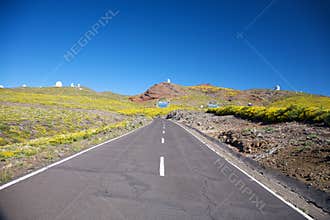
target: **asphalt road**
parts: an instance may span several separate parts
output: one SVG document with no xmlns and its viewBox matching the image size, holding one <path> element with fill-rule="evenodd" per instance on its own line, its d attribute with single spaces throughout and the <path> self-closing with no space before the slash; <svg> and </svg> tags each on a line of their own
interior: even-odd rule
<svg viewBox="0 0 330 220">
<path fill-rule="evenodd" d="M 185 219 L 189 220 L 210 219 L 291 219 L 305 219 L 302 215 L 274 196 L 209 149 L 190 134 L 174 123 L 161 119 L 156 119 L 149 125 L 121 138 L 101 146 L 81 155 L 4 189 L 0 191 L 0 219 L 18 220 L 31 219 L 69 219 L 144 220 L 168 220 Z"/>
</svg>

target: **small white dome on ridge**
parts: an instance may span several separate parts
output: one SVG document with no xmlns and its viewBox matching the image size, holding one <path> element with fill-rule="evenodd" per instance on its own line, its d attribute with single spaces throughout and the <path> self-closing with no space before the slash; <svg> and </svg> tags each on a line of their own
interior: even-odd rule
<svg viewBox="0 0 330 220">
<path fill-rule="evenodd" d="M 55 85 L 55 87 L 62 87 L 63 85 L 61 81 L 57 81 Z"/>
</svg>

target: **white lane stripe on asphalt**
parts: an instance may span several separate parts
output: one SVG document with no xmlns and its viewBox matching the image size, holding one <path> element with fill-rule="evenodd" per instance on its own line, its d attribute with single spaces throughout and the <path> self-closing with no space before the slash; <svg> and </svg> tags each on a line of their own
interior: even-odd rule
<svg viewBox="0 0 330 220">
<path fill-rule="evenodd" d="M 222 158 L 241 172 L 247 176 L 258 184 L 263 188 L 280 200 L 299 213 L 307 219 L 309 220 L 313 220 L 313 218 L 301 210 L 291 203 L 287 201 L 281 196 L 256 179 L 248 173 L 229 160 L 222 156 L 214 149 L 202 140 L 196 135 L 189 130 L 187 128 L 180 124 L 172 121 L 174 123 L 185 130 L 187 132 L 198 140 L 211 150 L 217 154 Z"/>
<path fill-rule="evenodd" d="M 161 143 L 164 144 L 165 140 L 162 136 L 161 141 Z"/>
<path fill-rule="evenodd" d="M 162 133 L 165 134 L 165 130 L 163 130 Z"/>
<path fill-rule="evenodd" d="M 31 177 L 43 172 L 53 167 L 63 163 L 78 156 L 88 152 L 103 145 L 119 139 L 145 127 L 149 125 L 150 124 L 148 124 L 133 130 L 127 133 L 109 140 L 81 151 L 75 154 L 65 158 L 61 160 L 54 163 L 48 165 L 39 169 L 28 174 L 13 180 L 0 186 L 0 191 L 10 186 L 20 182 Z"/>
<path fill-rule="evenodd" d="M 164 157 L 162 156 L 161 155 L 160 160 L 159 175 L 161 176 L 165 176 L 165 172 L 164 161 Z"/>
</svg>

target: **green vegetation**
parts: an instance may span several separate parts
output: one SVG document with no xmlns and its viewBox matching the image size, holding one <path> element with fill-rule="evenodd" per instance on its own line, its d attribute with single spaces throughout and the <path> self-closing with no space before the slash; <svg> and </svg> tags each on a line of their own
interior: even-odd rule
<svg viewBox="0 0 330 220">
<path fill-rule="evenodd" d="M 180 109 L 192 110 L 194 108 L 190 107 L 174 105 L 172 105 L 166 108 L 157 108 L 145 107 L 128 109 L 117 111 L 125 115 L 142 115 L 147 116 L 152 118 L 158 116 L 165 115 L 171 112 L 172 111 Z"/>
<path fill-rule="evenodd" d="M 202 91 L 200 92 L 207 93 L 215 93 L 220 91 L 224 91 L 229 95 L 231 96 L 236 95 L 239 93 L 238 91 L 233 89 L 220 87 L 214 86 L 207 84 L 202 84 L 204 85 L 190 86 L 186 87 L 191 90 Z"/>
<path fill-rule="evenodd" d="M 116 136 L 137 126 L 138 120 L 134 121 L 133 117 L 119 113 L 120 110 L 137 108 L 141 105 L 129 101 L 127 96 L 123 96 L 108 92 L 102 93 L 98 93 L 86 88 L 79 89 L 75 88 L 17 88 L 15 89 L 0 89 L 0 173 L 1 177 L 0 182 L 3 182 L 11 178 L 11 173 L 19 164 L 24 163 L 24 169 L 42 159 L 51 160 L 60 158 L 58 151 L 65 155 L 78 151 L 86 147 L 90 144 L 98 143 L 105 138 Z M 39 158 L 34 159 L 29 162 L 29 158 Z"/>
<path fill-rule="evenodd" d="M 66 144 L 70 144 L 83 140 L 90 139 L 101 134 L 124 128 L 130 125 L 132 120 L 140 115 L 150 118 L 166 114 L 174 110 L 184 108 L 183 106 L 173 105 L 167 108 L 155 108 L 151 102 L 140 104 L 132 102 L 127 97 L 109 92 L 99 93 L 86 88 L 79 89 L 75 88 L 51 88 L 30 88 L 0 89 L 0 160 L 5 161 L 12 158 L 24 158 L 38 155 L 51 146 L 56 146 Z M 47 155 L 43 157 L 51 158 L 55 157 L 52 152 Z"/>
<path fill-rule="evenodd" d="M 300 106 L 292 105 L 288 107 L 265 107 L 257 106 L 253 107 L 237 106 L 228 106 L 215 109 L 208 109 L 207 112 L 212 113 L 218 115 L 234 115 L 241 118 L 255 121 L 259 121 L 268 123 L 287 122 L 293 121 L 313 123 L 321 123 L 325 125 L 330 126 L 330 110 L 317 107 L 306 107 Z"/>
<path fill-rule="evenodd" d="M 326 97 L 284 91 L 277 92 L 266 90 L 241 91 L 206 85 L 182 87 L 176 87 L 181 89 L 181 96 L 169 98 L 170 106 L 166 108 L 155 108 L 156 99 L 147 102 L 137 103 L 130 101 L 129 97 L 109 92 L 96 92 L 87 88 L 73 88 L 63 87 L 0 89 L 0 183 L 4 183 L 14 177 L 61 158 L 124 133 L 134 128 L 145 124 L 146 120 L 161 115 L 165 115 L 174 110 L 182 109 L 191 110 L 199 110 L 201 105 L 206 106 L 210 101 L 214 101 L 224 107 L 207 111 L 219 115 L 226 115 L 230 114 L 247 119 L 271 123 L 287 121 L 297 121 L 330 125 L 330 99 Z M 253 103 L 256 107 L 243 107 L 249 102 Z M 309 139 L 314 139 L 316 135 L 310 135 Z M 271 127 L 264 130 L 271 132 Z"/>
<path fill-rule="evenodd" d="M 55 135 L 50 137 L 43 137 L 20 143 L 2 146 L 0 149 L 0 160 L 4 160 L 10 158 L 17 158 L 29 156 L 32 156 L 43 150 L 48 146 L 54 146 L 62 144 L 69 144 L 83 139 L 87 139 L 97 134 L 108 132 L 113 129 L 120 128 L 124 128 L 130 123 L 127 121 L 123 121 L 116 123 L 98 128 L 93 128 L 72 133 Z"/>
<path fill-rule="evenodd" d="M 206 111 L 218 115 L 234 115 L 241 118 L 268 123 L 287 122 L 294 121 L 310 123 L 318 123 L 330 126 L 330 98 L 325 96 L 312 95 L 304 93 L 295 93 L 287 91 L 281 91 L 282 95 L 278 92 L 270 91 L 254 90 L 259 94 L 265 94 L 269 96 L 267 101 L 262 105 L 250 107 L 238 105 L 226 105 L 229 103 L 222 103 L 223 107 L 216 109 L 210 109 Z M 281 95 L 274 99 L 274 94 Z M 264 104 L 268 102 L 271 104 Z"/>
<path fill-rule="evenodd" d="M 51 108 L 39 107 L 32 106 L 10 105 L 8 103 L 0 105 L 0 146 L 8 144 L 19 143 L 36 138 L 53 136 L 59 134 L 63 134 L 94 128 L 102 127 L 117 120 L 114 114 L 107 114 L 93 113 L 93 111 L 75 110 L 55 107 Z"/>
<path fill-rule="evenodd" d="M 24 88 L 15 90 L 9 89 L 0 89 L 0 100 L 3 102 L 20 103 L 40 105 L 58 106 L 64 108 L 94 109 L 100 110 L 111 111 L 116 111 L 128 108 L 138 107 L 139 105 L 135 103 L 130 102 L 127 98 L 121 97 L 121 99 L 116 99 L 108 94 L 102 93 L 100 94 L 92 91 L 86 90 L 77 90 L 77 88 L 39 88 L 41 89 L 33 88 Z M 54 94 L 50 94 L 52 90 L 55 90 Z"/>
<path fill-rule="evenodd" d="M 85 88 L 56 88 L 52 87 L 42 88 L 30 88 L 0 89 L 0 146 L 10 146 L 19 144 L 42 145 L 67 143 L 83 137 L 97 134 L 100 129 L 107 129 L 107 126 L 124 120 L 128 120 L 139 115 L 145 116 L 150 118 L 167 114 L 172 111 L 178 109 L 197 110 L 202 105 L 206 106 L 209 101 L 215 101 L 219 104 L 227 107 L 207 110 L 208 112 L 223 115 L 231 114 L 242 118 L 270 123 L 276 122 L 293 121 L 329 124 L 330 98 L 314 95 L 289 93 L 276 101 L 265 107 L 258 106 L 252 107 L 235 106 L 235 104 L 249 101 L 249 96 L 242 91 L 218 87 L 206 84 L 204 85 L 182 87 L 185 95 L 170 99 L 171 105 L 166 108 L 155 108 L 155 101 L 136 103 L 129 100 L 127 96 L 106 92 L 101 93 Z M 8 158 L 12 157 L 13 152 L 2 151 L 1 158 Z M 236 97 L 232 103 L 228 100 L 232 97 Z M 273 94 L 266 91 L 265 94 Z M 263 94 L 261 91 L 255 94 Z"/>
<path fill-rule="evenodd" d="M 317 107 L 323 109 L 330 109 L 330 98 L 325 96 L 321 96 L 305 94 L 298 94 L 294 95 L 272 103 L 272 104 L 269 105 L 272 107 L 288 107 L 292 105 L 308 107 Z"/>
<path fill-rule="evenodd" d="M 0 183 L 6 182 L 10 180 L 11 178 L 12 180 L 13 175 L 10 170 L 6 169 L 3 169 L 0 173 Z"/>
<path fill-rule="evenodd" d="M 211 85 L 205 84 L 204 85 L 190 86 L 185 87 L 185 90 L 187 94 L 186 96 L 176 98 L 174 101 L 175 104 L 183 104 L 193 106 L 193 107 L 203 105 L 207 105 L 210 101 L 214 101 L 220 104 L 224 105 L 229 104 L 228 99 L 233 96 L 236 96 L 240 94 L 240 91 L 228 88 L 219 87 Z"/>
</svg>

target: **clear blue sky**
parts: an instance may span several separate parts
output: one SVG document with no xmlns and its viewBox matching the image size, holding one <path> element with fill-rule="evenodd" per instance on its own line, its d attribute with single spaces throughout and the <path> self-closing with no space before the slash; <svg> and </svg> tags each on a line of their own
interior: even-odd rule
<svg viewBox="0 0 330 220">
<path fill-rule="evenodd" d="M 50 86 L 60 79 L 66 86 L 73 82 L 82 84 L 98 91 L 111 91 L 124 94 L 135 94 L 140 93 L 153 84 L 170 78 L 173 83 L 188 85 L 206 83 L 238 89 L 259 88 L 271 88 L 279 83 L 283 89 L 298 90 L 318 94 L 330 95 L 330 0 L 277 0 L 272 3 L 268 0 L 244 1 L 229 0 L 225 1 L 215 0 L 186 1 L 170 0 L 158 1 L 154 0 L 146 1 L 77 1 L 51 0 L 30 1 L 0 0 L 0 84 L 9 87 L 19 86 L 24 83 L 30 86 Z M 71 62 L 66 62 L 63 56 L 108 10 L 119 11 L 86 45 Z"/>
</svg>

